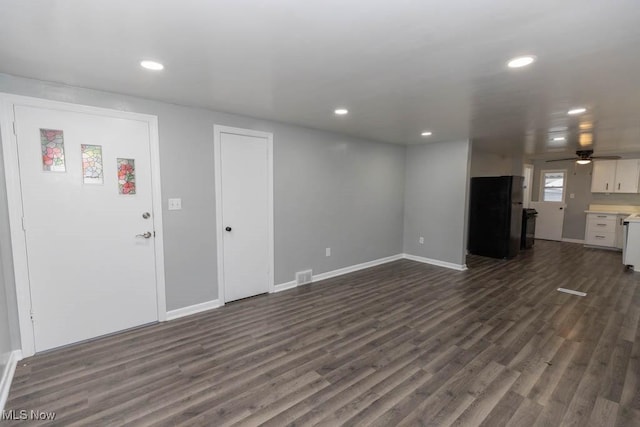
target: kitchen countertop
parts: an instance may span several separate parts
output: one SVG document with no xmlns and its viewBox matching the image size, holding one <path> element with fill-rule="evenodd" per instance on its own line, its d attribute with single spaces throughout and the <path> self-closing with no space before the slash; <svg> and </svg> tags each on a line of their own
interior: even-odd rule
<svg viewBox="0 0 640 427">
<path fill-rule="evenodd" d="M 614 215 L 625 215 L 640 214 L 640 206 L 635 206 L 627 205 L 629 206 L 621 205 L 590 205 L 588 210 L 583 211 L 586 213 L 594 213 Z"/>
</svg>

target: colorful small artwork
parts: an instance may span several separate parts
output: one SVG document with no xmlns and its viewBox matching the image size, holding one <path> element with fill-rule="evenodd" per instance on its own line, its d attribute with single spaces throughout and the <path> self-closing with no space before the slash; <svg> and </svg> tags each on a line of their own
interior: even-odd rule
<svg viewBox="0 0 640 427">
<path fill-rule="evenodd" d="M 43 167 L 43 171 L 54 172 L 66 172 L 65 160 L 63 130 L 40 129 L 41 144 Z"/>
<path fill-rule="evenodd" d="M 117 158 L 118 174 L 118 180 L 119 194 L 130 195 L 136 194 L 135 177 L 135 159 L 127 159 Z"/>
<path fill-rule="evenodd" d="M 101 145 L 91 145 L 81 144 L 82 165 L 83 171 L 83 182 L 86 184 L 103 184 L 103 172 L 102 149 Z"/>
</svg>

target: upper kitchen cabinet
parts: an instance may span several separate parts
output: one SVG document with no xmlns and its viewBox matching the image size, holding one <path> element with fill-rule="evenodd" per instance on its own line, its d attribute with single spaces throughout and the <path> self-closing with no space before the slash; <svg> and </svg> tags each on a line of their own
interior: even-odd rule
<svg viewBox="0 0 640 427">
<path fill-rule="evenodd" d="M 595 193 L 638 193 L 640 180 L 640 159 L 624 159 L 622 160 L 608 160 L 594 161 L 593 166 L 591 191 Z"/>
</svg>

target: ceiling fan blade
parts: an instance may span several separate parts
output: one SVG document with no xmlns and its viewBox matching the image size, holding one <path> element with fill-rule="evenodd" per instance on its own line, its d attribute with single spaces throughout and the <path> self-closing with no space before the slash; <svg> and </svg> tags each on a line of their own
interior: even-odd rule
<svg viewBox="0 0 640 427">
<path fill-rule="evenodd" d="M 593 156 L 590 158 L 595 159 L 619 159 L 622 157 L 618 156 Z"/>
<path fill-rule="evenodd" d="M 581 159 L 577 157 L 572 157 L 570 158 L 566 158 L 556 159 L 546 160 L 546 162 L 556 162 L 563 161 L 573 160 L 577 160 Z"/>
</svg>

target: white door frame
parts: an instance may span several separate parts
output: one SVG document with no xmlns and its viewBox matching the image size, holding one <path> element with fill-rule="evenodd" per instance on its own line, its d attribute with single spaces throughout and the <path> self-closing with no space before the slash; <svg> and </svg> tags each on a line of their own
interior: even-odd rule
<svg viewBox="0 0 640 427">
<path fill-rule="evenodd" d="M 527 171 L 529 171 L 529 177 L 528 188 L 524 189 L 523 196 L 523 202 L 524 208 L 529 208 L 532 200 L 532 194 L 534 174 L 534 165 L 525 163 L 523 166 L 523 174 L 526 180 Z M 525 199 L 524 195 L 528 196 Z"/>
<path fill-rule="evenodd" d="M 22 227 L 23 209 L 19 167 L 17 137 L 14 131 L 14 106 L 23 106 L 53 109 L 69 112 L 92 114 L 109 117 L 141 121 L 149 125 L 152 184 L 152 191 L 155 233 L 155 263 L 158 321 L 166 321 L 166 305 L 161 192 L 159 150 L 158 120 L 156 116 L 81 105 L 16 95 L 0 92 L 0 128 L 4 158 L 11 238 L 22 354 L 25 358 L 35 354 L 34 328 L 31 319 L 31 301 L 25 232 Z"/>
<path fill-rule="evenodd" d="M 222 180 L 221 137 L 221 133 L 229 133 L 246 136 L 265 138 L 267 141 L 267 203 L 268 215 L 267 219 L 268 229 L 268 277 L 267 275 L 269 293 L 274 293 L 274 236 L 273 171 L 273 134 L 268 132 L 259 131 L 226 126 L 214 124 L 214 151 L 215 179 L 216 213 L 217 262 L 218 290 L 218 299 L 221 306 L 226 303 L 224 289 L 224 266 L 222 216 Z"/>
</svg>

